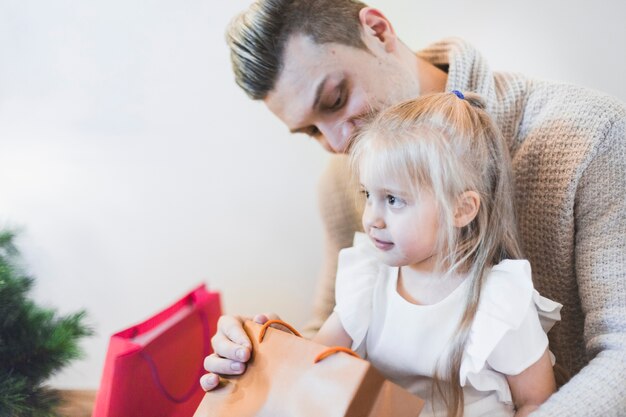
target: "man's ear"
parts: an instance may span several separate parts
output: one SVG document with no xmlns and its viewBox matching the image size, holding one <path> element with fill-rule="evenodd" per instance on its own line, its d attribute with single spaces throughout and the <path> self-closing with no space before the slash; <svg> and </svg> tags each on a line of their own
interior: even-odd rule
<svg viewBox="0 0 626 417">
<path fill-rule="evenodd" d="M 478 193 L 474 191 L 466 191 L 459 196 L 455 209 L 454 220 L 454 227 L 461 228 L 469 224 L 476 216 L 480 207 L 480 197 Z"/>
<path fill-rule="evenodd" d="M 365 36 L 371 35 L 378 39 L 378 41 L 382 43 L 387 52 L 391 52 L 395 50 L 397 45 L 398 39 L 389 20 L 377 9 L 370 7 L 363 7 L 359 13 L 359 19 L 364 30 Z"/>
</svg>

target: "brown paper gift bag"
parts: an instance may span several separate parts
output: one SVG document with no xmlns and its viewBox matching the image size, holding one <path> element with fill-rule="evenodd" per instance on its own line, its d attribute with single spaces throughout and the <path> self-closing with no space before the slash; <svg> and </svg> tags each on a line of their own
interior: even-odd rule
<svg viewBox="0 0 626 417">
<path fill-rule="evenodd" d="M 342 352 L 333 354 L 315 363 L 316 358 L 330 348 L 288 333 L 247 321 L 243 326 L 252 342 L 252 356 L 243 375 L 223 378 L 220 387 L 206 394 L 193 417 L 383 417 L 413 417 L 418 416 L 424 404 L 422 400 L 384 378 L 369 362 Z"/>
</svg>

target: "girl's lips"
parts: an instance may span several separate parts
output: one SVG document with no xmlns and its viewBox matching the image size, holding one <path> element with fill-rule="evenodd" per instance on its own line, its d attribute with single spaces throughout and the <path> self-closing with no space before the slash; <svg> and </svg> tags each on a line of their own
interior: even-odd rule
<svg viewBox="0 0 626 417">
<path fill-rule="evenodd" d="M 372 238 L 372 240 L 374 244 L 377 248 L 381 250 L 386 251 L 392 248 L 394 244 L 392 242 L 388 242 L 377 239 L 376 238 Z"/>
</svg>

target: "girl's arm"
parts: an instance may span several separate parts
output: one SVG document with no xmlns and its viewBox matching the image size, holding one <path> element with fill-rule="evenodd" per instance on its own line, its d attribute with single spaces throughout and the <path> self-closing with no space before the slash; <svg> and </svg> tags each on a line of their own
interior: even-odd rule
<svg viewBox="0 0 626 417">
<path fill-rule="evenodd" d="M 546 350 L 540 359 L 524 371 L 517 375 L 507 375 L 507 378 L 516 408 L 516 412 L 515 417 L 521 417 L 526 416 L 538 408 L 544 402 L 556 391 L 556 384 L 553 369 L 548 350 Z"/>
<path fill-rule="evenodd" d="M 346 333 L 336 312 L 333 312 L 323 325 L 312 341 L 328 346 L 341 346 L 350 348 L 352 344 L 352 340 L 348 334 Z"/>
</svg>

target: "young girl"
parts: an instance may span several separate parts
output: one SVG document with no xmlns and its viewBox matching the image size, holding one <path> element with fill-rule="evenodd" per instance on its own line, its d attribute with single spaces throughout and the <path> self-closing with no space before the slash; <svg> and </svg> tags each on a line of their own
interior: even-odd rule
<svg viewBox="0 0 626 417">
<path fill-rule="evenodd" d="M 372 362 L 386 377 L 428 401 L 422 415 L 450 416 L 523 416 L 534 410 L 556 390 L 546 333 L 559 316 L 561 305 L 540 296 L 533 287 L 529 262 L 522 260 L 515 223 L 510 162 L 506 146 L 497 128 L 486 113 L 479 96 L 455 92 L 431 95 L 402 103 L 380 113 L 355 139 L 350 151 L 352 166 L 359 179 L 365 200 L 363 226 L 365 233 L 355 236 L 355 246 L 340 252 L 336 288 L 336 308 L 314 340 L 324 344 L 350 347 Z"/>
</svg>

